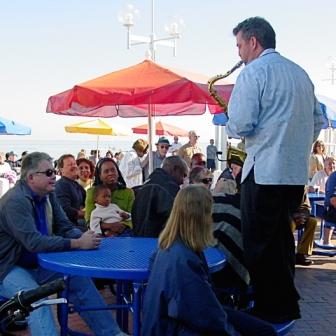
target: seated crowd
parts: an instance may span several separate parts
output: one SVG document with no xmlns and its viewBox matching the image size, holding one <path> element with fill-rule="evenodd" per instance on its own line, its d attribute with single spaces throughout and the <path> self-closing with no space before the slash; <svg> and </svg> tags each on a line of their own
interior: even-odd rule
<svg viewBox="0 0 336 336">
<path fill-rule="evenodd" d="M 8 297 L 19 291 L 33 288 L 62 275 L 48 271 L 38 266 L 36 256 L 40 252 L 98 248 L 102 237 L 126 236 L 159 238 L 159 247 L 151 267 L 151 273 L 145 297 L 143 335 L 177 335 L 179 330 L 185 330 L 186 334 L 233 335 L 276 335 L 272 325 L 251 315 L 230 309 L 227 305 L 235 305 L 229 299 L 234 288 L 245 299 L 250 286 L 250 275 L 245 261 L 241 228 L 240 197 L 240 183 L 243 160 L 237 156 L 232 156 L 217 181 L 214 181 L 214 162 L 211 158 L 211 167 L 207 168 L 207 159 L 197 144 L 198 137 L 195 131 L 189 131 L 189 143 L 177 146 L 178 138 L 174 137 L 174 150 L 170 150 L 171 146 L 168 138 L 160 137 L 153 152 L 153 171 L 149 174 L 148 143 L 142 139 L 137 140 L 127 154 L 107 152 L 104 158 L 97 151 L 90 160 L 82 149 L 76 158 L 71 154 L 62 155 L 57 162 L 57 172 L 50 156 L 45 153 L 23 153 L 20 163 L 20 178 L 13 188 L 0 199 L 0 255 L 6 256 L 0 263 L 0 294 Z M 305 229 L 297 247 L 296 263 L 307 267 L 313 262 L 306 257 L 312 254 L 315 229 L 318 222 L 312 216 L 307 192 L 325 192 L 330 215 L 326 220 L 322 242 L 330 247 L 333 229 L 336 225 L 336 210 L 333 218 L 330 210 L 336 209 L 336 196 L 334 192 L 336 184 L 335 159 L 323 156 L 323 166 L 319 165 L 321 155 L 314 153 L 310 161 L 311 179 L 298 209 L 293 209 L 291 230 Z M 82 277 L 71 277 L 70 283 L 71 291 L 70 300 L 84 304 L 105 304 L 91 279 Z M 124 335 L 108 311 L 82 313 L 83 318 L 96 335 Z M 29 324 L 32 334 L 56 335 L 56 328 L 49 308 L 42 308 L 31 313 Z M 224 268 L 210 276 L 202 251 L 211 244 L 222 250 L 226 257 L 227 262 Z M 4 153 L 0 153 L 0 176 L 6 176 L 13 167 L 5 159 Z M 246 308 L 246 303 L 239 302 L 238 308 Z"/>
</svg>

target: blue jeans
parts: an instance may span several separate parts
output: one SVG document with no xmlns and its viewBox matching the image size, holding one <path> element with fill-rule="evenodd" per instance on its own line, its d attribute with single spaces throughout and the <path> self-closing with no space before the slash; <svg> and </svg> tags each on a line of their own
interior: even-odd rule
<svg viewBox="0 0 336 336">
<path fill-rule="evenodd" d="M 331 228 L 329 229 L 334 228 L 336 227 L 336 223 L 331 222 L 327 221 L 324 222 L 324 227 L 327 228 Z"/>
<path fill-rule="evenodd" d="M 35 288 L 49 281 L 62 277 L 61 274 L 49 271 L 41 268 L 33 269 L 25 269 L 16 265 L 6 276 L 0 286 L 0 295 L 10 298 L 19 291 L 23 291 Z M 75 276 L 70 277 L 69 301 L 77 306 L 103 306 L 105 303 L 90 278 Z M 96 311 L 80 312 L 81 316 L 96 335 L 116 335 L 121 332 L 119 327 L 109 311 L 103 310 L 101 311 Z M 32 312 L 29 317 L 28 322 L 31 334 L 35 335 L 54 336 L 58 334 L 52 312 L 50 307 L 42 307 Z"/>
</svg>

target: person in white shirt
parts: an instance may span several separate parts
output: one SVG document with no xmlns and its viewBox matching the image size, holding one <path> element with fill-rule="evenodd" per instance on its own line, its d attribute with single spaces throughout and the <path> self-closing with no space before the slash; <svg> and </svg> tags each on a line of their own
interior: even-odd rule
<svg viewBox="0 0 336 336">
<path fill-rule="evenodd" d="M 5 160 L 5 154 L 4 152 L 0 152 L 0 174 L 4 174 L 9 172 L 10 170 L 11 172 L 11 168 L 9 164 L 9 162 L 8 164 Z"/>
<path fill-rule="evenodd" d="M 332 157 L 327 157 L 324 161 L 324 169 L 316 172 L 313 177 L 311 181 L 309 183 L 309 192 L 314 192 L 317 190 L 320 192 L 325 193 L 325 187 L 327 180 L 331 173 L 335 171 L 335 159 Z"/>
<path fill-rule="evenodd" d="M 178 150 L 182 147 L 182 144 L 178 142 L 178 136 L 174 136 L 174 141 L 171 145 L 168 152 L 172 155 L 177 155 Z"/>
<path fill-rule="evenodd" d="M 115 204 L 111 203 L 111 190 L 107 186 L 103 185 L 95 186 L 94 195 L 93 194 L 94 199 L 96 208 L 92 211 L 90 221 L 90 229 L 96 233 L 105 236 L 115 236 L 119 234 L 114 229 L 113 224 L 121 222 L 130 218 L 130 214 L 126 212 L 121 209 Z"/>
<path fill-rule="evenodd" d="M 142 139 L 137 139 L 139 140 L 135 141 L 132 147 L 132 150 L 126 153 L 120 162 L 119 167 L 120 170 L 128 188 L 131 188 L 137 186 L 142 185 L 144 181 L 144 175 L 143 170 L 148 164 L 148 158 L 147 154 L 148 146 L 148 142 Z"/>
<path fill-rule="evenodd" d="M 17 175 L 15 171 L 13 170 L 12 169 L 9 163 L 5 161 L 6 157 L 4 152 L 0 152 L 0 178 L 7 180 L 5 191 L 7 191 L 8 188 L 14 186 L 14 183 L 15 185 L 17 179 Z"/>
</svg>

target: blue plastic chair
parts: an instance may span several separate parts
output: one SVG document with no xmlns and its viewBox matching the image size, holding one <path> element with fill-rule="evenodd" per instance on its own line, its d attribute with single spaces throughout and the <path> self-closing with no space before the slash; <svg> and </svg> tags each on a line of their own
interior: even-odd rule
<svg viewBox="0 0 336 336">
<path fill-rule="evenodd" d="M 9 299 L 2 296 L 0 296 L 0 305 L 1 305 L 7 301 Z"/>
<path fill-rule="evenodd" d="M 273 326 L 277 332 L 279 336 L 285 335 L 293 329 L 295 322 L 295 320 L 292 320 L 287 322 L 278 324 L 273 324 Z"/>
</svg>

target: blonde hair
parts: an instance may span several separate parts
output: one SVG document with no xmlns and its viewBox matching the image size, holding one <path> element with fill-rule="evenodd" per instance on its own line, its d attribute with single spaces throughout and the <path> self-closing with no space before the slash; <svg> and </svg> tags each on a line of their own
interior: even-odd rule
<svg viewBox="0 0 336 336">
<path fill-rule="evenodd" d="M 204 248 L 210 245 L 213 239 L 212 232 L 212 219 L 211 215 L 212 209 L 212 196 L 210 191 L 199 185 L 190 185 L 179 191 L 175 199 L 172 210 L 165 227 L 159 237 L 159 247 L 163 249 L 169 248 L 176 240 L 180 240 L 195 252 L 200 252 L 204 250 Z"/>
</svg>

